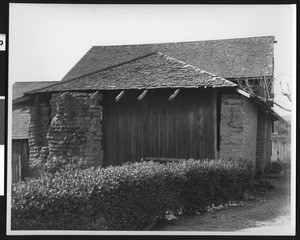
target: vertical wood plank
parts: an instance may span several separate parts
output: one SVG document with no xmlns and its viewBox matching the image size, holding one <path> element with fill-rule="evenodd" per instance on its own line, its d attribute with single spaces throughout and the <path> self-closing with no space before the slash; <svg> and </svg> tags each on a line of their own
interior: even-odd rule
<svg viewBox="0 0 300 240">
<path fill-rule="evenodd" d="M 217 145 L 217 89 L 215 88 L 214 87 L 213 91 L 212 114 L 213 121 L 212 119 L 213 135 L 214 139 L 213 139 L 214 157 L 216 159 L 218 158 Z"/>
<path fill-rule="evenodd" d="M 145 157 L 161 157 L 192 158 L 196 159 L 215 156 L 216 146 L 216 96 L 207 90 L 199 89 L 186 89 L 171 102 L 167 101 L 171 90 L 155 90 L 151 91 L 140 101 L 135 100 L 140 92 L 130 90 L 116 103 L 110 93 L 105 95 L 110 97 L 104 101 L 104 116 L 103 120 L 104 138 L 104 155 L 108 165 L 112 164 L 114 165 L 121 164 L 127 161 L 139 161 L 142 155 Z"/>
<path fill-rule="evenodd" d="M 22 171 L 21 160 L 21 156 L 19 153 L 18 158 L 18 182 L 21 182 L 22 176 Z"/>
</svg>

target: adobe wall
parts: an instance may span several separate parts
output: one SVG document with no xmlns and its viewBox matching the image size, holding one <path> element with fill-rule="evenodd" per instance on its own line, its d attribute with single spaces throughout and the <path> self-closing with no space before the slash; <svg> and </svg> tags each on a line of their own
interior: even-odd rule
<svg viewBox="0 0 300 240">
<path fill-rule="evenodd" d="M 219 158 L 232 159 L 238 159 L 243 156 L 242 152 L 243 138 L 243 116 L 241 107 L 242 103 L 241 99 L 238 94 L 221 94 L 221 105 L 220 128 L 220 147 Z"/>
<path fill-rule="evenodd" d="M 257 117 L 258 113 L 257 106 L 249 99 L 245 97 L 241 96 L 242 98 L 243 120 L 243 158 L 246 159 L 250 159 L 255 162 L 256 157 L 257 137 Z"/>
<path fill-rule="evenodd" d="M 260 111 L 258 113 L 257 135 L 257 141 L 256 162 L 256 166 L 257 170 L 263 171 L 267 169 L 269 166 L 271 160 L 272 150 L 272 142 L 271 138 L 272 130 L 272 120 L 264 113 Z"/>
<path fill-rule="evenodd" d="M 257 121 L 257 109 L 254 103 L 253 103 L 247 98 L 237 93 L 222 93 L 221 96 L 221 105 L 220 128 L 220 147 L 219 158 L 230 159 L 236 160 L 241 159 L 249 160 L 255 163 L 256 147 Z"/>
<path fill-rule="evenodd" d="M 30 162 L 40 159 L 45 161 L 50 156 L 63 156 L 70 157 L 77 156 L 83 159 L 88 165 L 101 165 L 103 157 L 101 142 L 102 136 L 102 130 L 101 126 L 102 116 L 102 106 L 99 104 L 102 99 L 102 94 L 98 93 L 92 98 L 93 93 L 87 93 L 76 92 L 72 93 L 52 93 L 51 100 L 46 103 L 41 103 L 37 102 L 30 108 L 31 117 L 29 142 L 30 156 Z"/>
</svg>

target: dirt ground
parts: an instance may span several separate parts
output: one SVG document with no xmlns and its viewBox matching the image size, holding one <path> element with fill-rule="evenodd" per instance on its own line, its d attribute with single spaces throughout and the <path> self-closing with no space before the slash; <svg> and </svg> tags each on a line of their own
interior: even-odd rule
<svg viewBox="0 0 300 240">
<path fill-rule="evenodd" d="M 229 231 L 231 232 L 236 231 L 243 232 L 261 230 L 268 230 L 273 231 L 273 229 L 278 230 L 282 227 L 290 227 L 290 182 L 284 179 L 271 179 L 270 181 L 275 188 L 275 189 L 256 195 L 256 200 L 238 202 L 235 206 L 231 206 L 227 208 L 201 214 L 188 216 L 180 216 L 179 218 L 170 220 L 161 220 L 150 230 L 155 231 L 216 231 L 225 232 Z"/>
</svg>

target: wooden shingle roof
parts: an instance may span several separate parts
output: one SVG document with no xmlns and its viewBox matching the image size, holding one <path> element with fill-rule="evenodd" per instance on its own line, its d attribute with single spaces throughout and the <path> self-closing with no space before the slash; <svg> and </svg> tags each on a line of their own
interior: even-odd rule
<svg viewBox="0 0 300 240">
<path fill-rule="evenodd" d="M 29 137 L 29 132 L 30 114 L 27 106 L 23 106 L 16 109 L 13 105 L 12 118 L 12 139 L 28 139 Z M 48 81 L 46 82 L 15 82 L 12 89 L 13 99 L 13 100 L 21 97 L 25 94 L 23 93 L 31 90 L 51 85 L 56 82 L 52 81 Z"/>
<path fill-rule="evenodd" d="M 87 90 L 115 90 L 138 89 L 176 88 L 187 88 L 210 87 L 233 87 L 237 86 L 235 83 L 210 73 L 158 52 L 154 52 L 121 64 L 88 74 L 78 78 L 59 82 L 54 85 L 32 91 L 28 93 L 64 91 Z"/>
<path fill-rule="evenodd" d="M 227 78 L 273 76 L 274 36 L 266 36 L 264 37 L 259 37 L 243 38 L 188 42 L 166 43 L 154 44 L 132 45 L 110 46 L 93 46 L 82 58 L 65 76 L 62 80 L 64 81 L 79 77 L 88 73 L 101 70 L 114 65 L 157 51 L 187 63 L 204 70 L 215 74 L 221 77 Z"/>
<path fill-rule="evenodd" d="M 42 81 L 38 82 L 15 82 L 13 85 L 12 90 L 13 100 L 19 98 L 23 96 L 25 92 L 32 91 L 32 90 L 48 86 L 53 84 L 57 82 L 58 81 Z"/>
</svg>

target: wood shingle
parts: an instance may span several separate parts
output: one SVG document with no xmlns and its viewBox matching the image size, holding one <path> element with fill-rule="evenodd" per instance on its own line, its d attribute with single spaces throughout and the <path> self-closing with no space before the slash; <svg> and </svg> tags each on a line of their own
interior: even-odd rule
<svg viewBox="0 0 300 240">
<path fill-rule="evenodd" d="M 66 81 L 62 81 L 51 86 L 39 89 L 29 92 L 30 93 L 46 92 L 65 91 L 88 90 L 110 90 L 143 89 L 174 88 L 187 88 L 210 87 L 233 87 L 238 86 L 234 83 L 225 79 L 173 58 L 159 52 L 155 52 L 126 62 L 98 71 L 73 79 Z"/>
<path fill-rule="evenodd" d="M 124 62 L 153 52 L 158 51 L 177 59 L 224 78 L 256 77 L 265 76 L 273 76 L 274 36 L 266 36 L 262 37 L 258 37 L 242 38 L 185 42 L 135 45 L 107 46 L 93 46 L 82 58 L 65 76 L 62 80 L 68 80 Z"/>
</svg>

